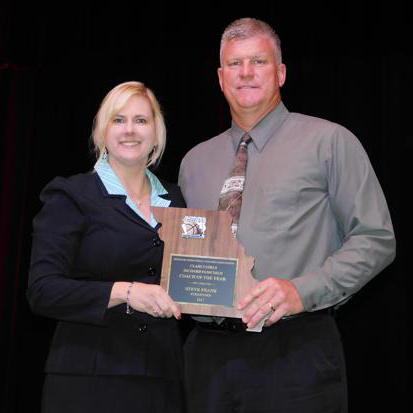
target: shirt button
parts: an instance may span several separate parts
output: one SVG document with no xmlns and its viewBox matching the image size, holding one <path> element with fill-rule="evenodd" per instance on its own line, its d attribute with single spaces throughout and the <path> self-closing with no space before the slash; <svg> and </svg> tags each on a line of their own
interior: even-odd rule
<svg viewBox="0 0 413 413">
<path fill-rule="evenodd" d="M 156 274 L 156 269 L 154 267 L 150 266 L 148 270 L 148 275 L 153 276 L 157 275 Z"/>
<path fill-rule="evenodd" d="M 144 333 L 147 331 L 147 325 L 145 324 L 140 324 L 138 328 L 138 331 L 143 334 Z"/>
<path fill-rule="evenodd" d="M 156 247 L 160 246 L 161 242 L 159 238 L 153 238 L 153 246 Z"/>
</svg>

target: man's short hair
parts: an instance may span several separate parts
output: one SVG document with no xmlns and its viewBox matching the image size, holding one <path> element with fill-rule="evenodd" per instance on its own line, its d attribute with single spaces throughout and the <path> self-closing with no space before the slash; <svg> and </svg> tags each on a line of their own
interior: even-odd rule
<svg viewBox="0 0 413 413">
<path fill-rule="evenodd" d="M 223 47 L 226 42 L 236 39 L 238 40 L 247 39 L 259 35 L 267 35 L 273 40 L 276 51 L 278 63 L 282 63 L 281 41 L 278 35 L 268 23 L 257 19 L 247 17 L 249 18 L 244 18 L 238 19 L 229 24 L 224 31 L 221 38 L 220 49 L 220 60 L 222 65 L 222 57 Z"/>
</svg>

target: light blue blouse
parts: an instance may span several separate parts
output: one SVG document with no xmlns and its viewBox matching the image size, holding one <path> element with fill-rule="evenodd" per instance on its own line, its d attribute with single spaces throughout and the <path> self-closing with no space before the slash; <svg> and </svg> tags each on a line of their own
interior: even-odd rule
<svg viewBox="0 0 413 413">
<path fill-rule="evenodd" d="M 114 195 L 122 195 L 126 196 L 126 204 L 137 214 L 143 219 L 146 220 L 139 208 L 128 195 L 118 177 L 108 162 L 107 159 L 101 158 L 95 164 L 94 168 L 104 185 L 109 194 Z M 157 177 L 150 171 L 146 168 L 146 174 L 149 179 L 151 186 L 151 206 L 158 207 L 168 207 L 172 201 L 161 198 L 160 195 L 164 195 L 168 193 Z M 150 225 L 155 228 L 157 223 L 151 210 L 151 218 Z"/>
</svg>

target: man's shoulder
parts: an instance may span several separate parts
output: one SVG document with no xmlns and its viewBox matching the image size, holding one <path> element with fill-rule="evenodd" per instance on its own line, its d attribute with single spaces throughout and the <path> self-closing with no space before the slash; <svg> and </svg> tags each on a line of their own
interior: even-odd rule
<svg viewBox="0 0 413 413">
<path fill-rule="evenodd" d="M 295 112 L 289 112 L 289 120 L 302 126 L 308 128 L 308 127 L 323 130 L 328 130 L 332 131 L 338 128 L 344 128 L 339 124 L 334 122 L 326 119 L 314 116 L 304 114 Z"/>
<path fill-rule="evenodd" d="M 337 145 L 354 146 L 362 148 L 362 144 L 354 133 L 339 123 L 315 116 L 306 115 L 299 113 L 292 112 L 290 115 L 290 121 L 299 129 L 298 132 L 303 131 L 302 136 L 309 140 L 313 143 L 318 142 L 328 143 L 328 145 Z"/>
</svg>

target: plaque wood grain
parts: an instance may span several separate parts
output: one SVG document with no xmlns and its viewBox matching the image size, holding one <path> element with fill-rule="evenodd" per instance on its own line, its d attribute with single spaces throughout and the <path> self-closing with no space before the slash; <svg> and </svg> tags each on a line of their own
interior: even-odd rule
<svg viewBox="0 0 413 413">
<path fill-rule="evenodd" d="M 254 264 L 254 258 L 246 255 L 244 247 L 235 239 L 231 231 L 231 215 L 225 211 L 216 211 L 199 209 L 169 208 L 153 207 L 156 220 L 163 225 L 159 230 L 159 237 L 165 242 L 161 280 L 161 285 L 168 291 L 169 278 L 172 254 L 195 256 L 238 259 L 238 268 L 235 285 L 233 307 L 218 305 L 187 303 L 180 303 L 180 308 L 183 313 L 241 318 L 244 312 L 237 310 L 235 306 L 248 290 L 259 282 L 250 274 Z M 181 225 L 185 216 L 206 217 L 205 239 L 182 237 L 183 230 Z"/>
</svg>

